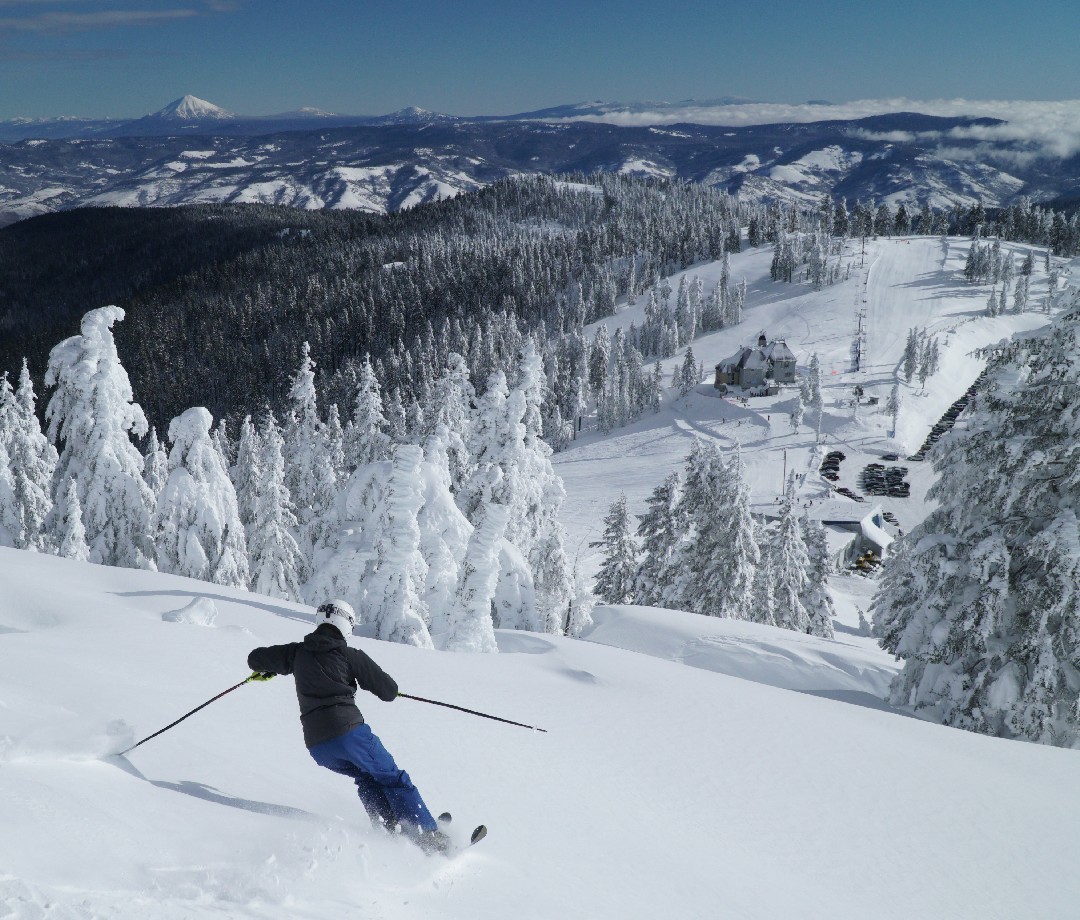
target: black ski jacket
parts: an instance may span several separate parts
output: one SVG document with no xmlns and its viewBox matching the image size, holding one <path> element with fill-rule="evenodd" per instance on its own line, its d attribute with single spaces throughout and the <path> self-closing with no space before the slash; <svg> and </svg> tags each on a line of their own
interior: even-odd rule
<svg viewBox="0 0 1080 920">
<path fill-rule="evenodd" d="M 384 701 L 394 701 L 398 692 L 398 685 L 363 651 L 350 647 L 334 626 L 324 622 L 300 643 L 257 648 L 249 654 L 247 662 L 252 671 L 284 675 L 294 674 L 305 744 L 309 748 L 342 735 L 364 722 L 364 718 L 355 704 L 354 697 L 358 687 L 374 694 Z"/>
</svg>

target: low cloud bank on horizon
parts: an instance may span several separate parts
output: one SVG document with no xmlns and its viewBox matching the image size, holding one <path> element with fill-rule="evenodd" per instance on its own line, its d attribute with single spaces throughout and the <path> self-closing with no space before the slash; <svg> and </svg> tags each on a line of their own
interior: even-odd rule
<svg viewBox="0 0 1080 920">
<path fill-rule="evenodd" d="M 901 97 L 888 99 L 870 99 L 831 104 L 742 103 L 734 104 L 657 104 L 654 108 L 610 106 L 610 111 L 588 113 L 554 120 L 599 122 L 631 127 L 640 127 L 681 123 L 735 127 L 782 123 L 802 123 L 835 120 L 854 120 L 876 115 L 912 112 L 933 116 L 1001 119 L 1005 124 L 961 127 L 942 132 L 896 132 L 872 137 L 895 142 L 966 140 L 982 141 L 979 146 L 961 149 L 949 148 L 950 154 L 971 158 L 991 156 L 1023 165 L 1039 158 L 1063 159 L 1080 152 L 1080 100 L 1042 101 L 1018 100 L 973 100 L 959 99 L 915 100 Z"/>
</svg>

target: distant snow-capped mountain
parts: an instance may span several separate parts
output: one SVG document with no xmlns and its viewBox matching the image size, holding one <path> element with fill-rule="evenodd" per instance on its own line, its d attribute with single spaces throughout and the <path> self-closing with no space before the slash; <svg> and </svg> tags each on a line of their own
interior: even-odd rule
<svg viewBox="0 0 1080 920">
<path fill-rule="evenodd" d="M 192 95 L 188 94 L 170 103 L 165 107 L 146 117 L 165 121 L 180 121 L 185 122 L 215 120 L 219 121 L 231 119 L 237 117 L 223 108 Z"/>
</svg>

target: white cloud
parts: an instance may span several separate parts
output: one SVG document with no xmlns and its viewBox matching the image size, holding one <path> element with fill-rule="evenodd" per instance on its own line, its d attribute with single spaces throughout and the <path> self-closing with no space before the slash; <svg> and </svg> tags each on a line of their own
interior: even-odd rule
<svg viewBox="0 0 1080 920">
<path fill-rule="evenodd" d="M 1029 160 L 1040 157 L 1065 158 L 1080 152 L 1080 100 L 1041 101 L 1019 100 L 976 100 L 956 99 L 916 100 L 900 97 L 888 99 L 873 99 L 823 105 L 764 103 L 716 105 L 659 106 L 652 111 L 613 110 L 605 113 L 585 114 L 562 120 L 600 122 L 628 126 L 649 126 L 685 122 L 705 125 L 739 127 L 777 123 L 804 123 L 831 120 L 852 120 L 878 115 L 907 112 L 946 117 L 990 118 L 1003 120 L 1006 124 L 955 128 L 944 135 L 953 140 L 977 140 L 985 142 L 985 150 L 1017 163 L 1021 156 Z M 867 132 L 865 136 L 891 142 L 932 139 L 936 132 L 884 132 Z"/>
</svg>

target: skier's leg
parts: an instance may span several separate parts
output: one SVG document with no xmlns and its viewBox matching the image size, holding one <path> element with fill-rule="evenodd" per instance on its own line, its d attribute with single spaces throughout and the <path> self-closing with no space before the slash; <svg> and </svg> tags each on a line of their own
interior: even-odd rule
<svg viewBox="0 0 1080 920">
<path fill-rule="evenodd" d="M 391 831 L 399 821 L 384 793 L 380 784 L 351 760 L 343 742 L 345 735 L 310 748 L 309 753 L 319 765 L 332 771 L 349 777 L 356 783 L 358 795 L 373 825 Z"/>
<path fill-rule="evenodd" d="M 391 832 L 397 822 L 397 818 L 381 786 L 368 774 L 354 767 L 355 772 L 353 776 L 357 789 L 358 795 L 373 823 Z"/>
<path fill-rule="evenodd" d="M 419 792 L 406 772 L 399 769 L 377 736 L 364 724 L 351 731 L 342 738 L 344 752 L 350 762 L 370 777 L 372 782 L 380 789 L 394 816 L 394 823 L 401 823 L 405 830 L 416 830 L 433 831 L 437 829 L 437 823 L 426 806 Z"/>
</svg>

